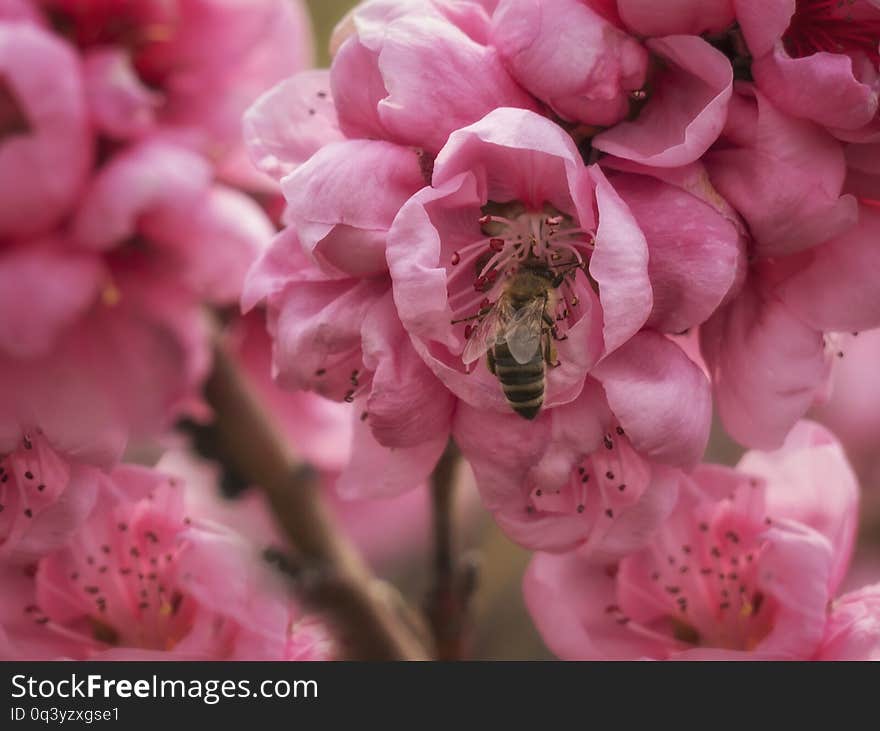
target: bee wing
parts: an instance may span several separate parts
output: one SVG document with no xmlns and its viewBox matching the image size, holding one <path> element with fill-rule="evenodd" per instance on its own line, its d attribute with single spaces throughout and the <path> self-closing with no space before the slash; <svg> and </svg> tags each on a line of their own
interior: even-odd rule
<svg viewBox="0 0 880 731">
<path fill-rule="evenodd" d="M 516 361 L 521 364 L 528 363 L 540 348 L 543 331 L 543 318 L 546 302 L 545 298 L 538 298 L 516 311 L 505 330 L 505 338 L 511 354 Z"/>
<path fill-rule="evenodd" d="M 503 323 L 510 315 L 508 306 L 500 300 L 481 320 L 468 340 L 462 353 L 462 362 L 467 365 L 481 358 L 498 340 L 503 327 Z"/>
</svg>

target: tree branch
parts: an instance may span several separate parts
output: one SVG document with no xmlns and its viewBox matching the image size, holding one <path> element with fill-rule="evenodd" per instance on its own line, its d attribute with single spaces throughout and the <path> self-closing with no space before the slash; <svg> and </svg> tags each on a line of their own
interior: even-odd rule
<svg viewBox="0 0 880 731">
<path fill-rule="evenodd" d="M 320 493 L 320 486 L 313 470 L 297 462 L 269 415 L 260 405 L 249 384 L 218 336 L 215 342 L 213 371 L 206 386 L 206 397 L 215 412 L 214 437 L 218 454 L 229 468 L 264 490 L 277 520 L 297 554 L 294 561 L 320 578 L 310 589 L 306 598 L 332 622 L 340 632 L 353 659 L 388 660 L 428 660 L 428 653 L 413 633 L 400 619 L 386 597 L 381 583 L 372 574 L 354 547 L 339 529 L 326 507 Z"/>
<path fill-rule="evenodd" d="M 432 559 L 433 569 L 433 583 L 425 600 L 425 611 L 433 633 L 437 658 L 441 660 L 452 660 L 463 659 L 465 652 L 465 633 L 470 598 L 473 592 L 475 573 L 473 564 L 460 564 L 456 556 L 454 515 L 457 486 L 457 477 L 460 455 L 454 443 L 450 442 L 432 475 L 431 487 L 434 547 Z"/>
</svg>

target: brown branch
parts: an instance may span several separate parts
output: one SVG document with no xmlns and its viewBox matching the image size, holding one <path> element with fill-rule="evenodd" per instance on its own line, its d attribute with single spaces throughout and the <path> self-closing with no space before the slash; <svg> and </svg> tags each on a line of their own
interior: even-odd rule
<svg viewBox="0 0 880 731">
<path fill-rule="evenodd" d="M 353 659 L 388 660 L 428 660 L 428 653 L 406 624 L 400 621 L 381 584 L 372 574 L 356 550 L 339 529 L 326 507 L 314 472 L 297 461 L 269 416 L 261 406 L 251 387 L 218 337 L 215 346 L 213 371 L 206 386 L 206 397 L 216 415 L 213 438 L 224 463 L 233 471 L 264 490 L 276 517 L 297 555 L 293 561 L 312 577 L 306 599 L 326 616 L 343 635 L 343 642 Z"/>
<path fill-rule="evenodd" d="M 425 600 L 425 611 L 433 633 L 436 655 L 439 660 L 457 660 L 464 658 L 466 628 L 470 598 L 473 592 L 475 571 L 473 564 L 460 564 L 456 556 L 454 516 L 457 487 L 457 475 L 460 454 L 451 441 L 432 474 L 431 487 L 434 548 L 432 557 L 433 569 L 433 583 Z"/>
</svg>

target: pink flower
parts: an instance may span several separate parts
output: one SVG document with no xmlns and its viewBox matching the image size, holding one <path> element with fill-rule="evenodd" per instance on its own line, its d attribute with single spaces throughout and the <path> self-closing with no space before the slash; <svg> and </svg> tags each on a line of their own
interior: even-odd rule
<svg viewBox="0 0 880 731">
<path fill-rule="evenodd" d="M 434 154 L 443 146 L 450 132 L 475 121 L 496 107 L 505 106 L 535 108 L 535 102 L 507 73 L 497 50 L 488 43 L 490 21 L 487 13 L 479 3 L 444 0 L 371 0 L 356 7 L 345 25 L 347 37 L 337 36 L 338 48 L 331 67 L 331 86 L 341 129 L 347 137 L 384 139 L 403 145 L 413 145 Z"/>
<path fill-rule="evenodd" d="M 631 357 L 633 364 L 641 360 L 640 347 L 653 348 L 653 337 L 634 338 L 646 324 L 677 331 L 699 323 L 722 301 L 734 281 L 739 255 L 738 234 L 729 223 L 690 195 L 637 176 L 621 176 L 622 187 L 633 204 L 632 210 L 597 166 L 585 168 L 571 139 L 554 123 L 526 110 L 498 109 L 476 124 L 455 132 L 436 159 L 432 186 L 422 189 L 403 206 L 389 234 L 387 254 L 397 309 L 416 349 L 438 378 L 461 400 L 480 409 L 510 414 L 511 408 L 495 375 L 479 361 L 489 345 L 478 348 L 472 344 L 513 276 L 536 260 L 560 280 L 552 288 L 555 300 L 549 310 L 559 365 L 547 369 L 542 407 L 553 408 L 574 401 L 583 388 L 588 372 L 603 381 L 614 377 Z M 691 226 L 706 243 L 686 244 Z M 680 213 L 687 206 L 691 209 L 685 218 Z M 661 348 L 663 358 L 673 351 Z"/>
<path fill-rule="evenodd" d="M 81 70 L 76 54 L 66 42 L 31 24 L 8 19 L 0 12 L 0 201 L 0 236 L 18 236 L 46 232 L 66 215 L 77 198 L 92 160 L 92 152 Z"/>
<path fill-rule="evenodd" d="M 856 0 L 842 4 L 813 0 L 733 0 L 739 25 L 752 56 L 751 72 L 759 89 L 786 114 L 813 121 L 830 129 L 844 139 L 862 139 L 877 134 L 878 83 L 880 76 L 877 36 L 880 29 L 880 8 L 870 0 Z"/>
<path fill-rule="evenodd" d="M 525 600 L 549 648 L 565 659 L 811 659 L 817 655 L 837 622 L 828 607 L 850 559 L 856 520 L 857 484 L 838 445 L 829 434 L 816 425 L 802 423 L 792 432 L 783 450 L 770 454 L 748 453 L 737 470 L 708 465 L 699 468 L 691 479 L 681 475 L 679 505 L 648 547 L 611 565 L 597 564 L 574 552 L 559 556 L 537 555 L 525 578 Z"/>
<path fill-rule="evenodd" d="M 591 125 L 610 126 L 620 121 L 629 113 L 630 93 L 641 89 L 646 79 L 648 54 L 639 42 L 607 20 L 587 2 L 580 0 L 562 0 L 549 5 L 531 0 L 501 0 L 492 17 L 491 40 L 513 77 L 563 119 Z"/>
<path fill-rule="evenodd" d="M 65 547 L 48 554 L 27 570 L 7 570 L 3 585 L 15 588 L 0 603 L 0 621 L 6 632 L 6 647 L 0 646 L 4 659 L 187 659 L 292 660 L 327 659 L 333 650 L 328 635 L 284 596 L 284 588 L 273 584 L 266 570 L 260 570 L 247 542 L 225 529 L 187 517 L 182 484 L 145 468 L 121 467 L 112 474 L 112 481 L 83 531 Z"/>
</svg>

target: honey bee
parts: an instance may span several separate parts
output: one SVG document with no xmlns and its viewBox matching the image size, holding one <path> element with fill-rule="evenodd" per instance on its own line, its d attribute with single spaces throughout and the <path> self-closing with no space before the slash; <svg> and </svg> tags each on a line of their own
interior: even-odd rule
<svg viewBox="0 0 880 731">
<path fill-rule="evenodd" d="M 537 416 L 544 401 L 546 365 L 553 367 L 558 365 L 554 340 L 557 339 L 555 319 L 548 313 L 555 312 L 558 296 L 556 292 L 568 271 L 557 272 L 545 263 L 535 258 L 527 258 L 509 279 L 496 302 L 485 309 L 477 316 L 481 318 L 469 338 L 462 354 L 462 360 L 467 366 L 486 354 L 488 370 L 499 379 L 506 399 L 513 410 L 523 418 L 531 420 Z"/>
</svg>

